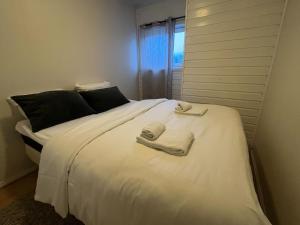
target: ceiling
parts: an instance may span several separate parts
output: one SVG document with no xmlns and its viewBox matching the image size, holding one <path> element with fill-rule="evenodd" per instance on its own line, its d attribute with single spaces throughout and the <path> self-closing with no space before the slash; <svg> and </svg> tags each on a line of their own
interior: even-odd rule
<svg viewBox="0 0 300 225">
<path fill-rule="evenodd" d="M 134 6 L 139 7 L 155 3 L 163 1 L 164 0 L 122 0 L 125 2 L 129 4 L 136 5 Z"/>
</svg>

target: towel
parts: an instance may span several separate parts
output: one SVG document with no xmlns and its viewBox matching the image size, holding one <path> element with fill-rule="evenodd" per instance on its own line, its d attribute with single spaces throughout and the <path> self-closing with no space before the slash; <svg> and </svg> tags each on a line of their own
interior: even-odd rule
<svg viewBox="0 0 300 225">
<path fill-rule="evenodd" d="M 185 112 L 191 109 L 192 107 L 192 105 L 190 103 L 186 102 L 179 101 L 177 104 L 176 108 L 174 109 L 178 112 Z"/>
<path fill-rule="evenodd" d="M 137 137 L 137 142 L 146 146 L 152 148 L 163 151 L 172 155 L 180 156 L 184 156 L 187 155 L 190 148 L 194 140 L 194 134 L 188 131 L 176 130 L 166 130 L 158 139 L 154 141 L 150 141 L 142 137 L 141 136 Z"/>
<path fill-rule="evenodd" d="M 198 109 L 192 109 L 185 112 L 182 112 L 175 110 L 175 114 L 176 113 L 184 115 L 200 116 L 201 116 L 205 115 L 208 110 L 207 108 L 200 109 L 196 108 Z"/>
<path fill-rule="evenodd" d="M 165 125 L 159 122 L 152 122 L 150 123 L 142 129 L 142 132 L 140 136 L 151 141 L 153 141 L 157 139 L 165 130 Z"/>
</svg>

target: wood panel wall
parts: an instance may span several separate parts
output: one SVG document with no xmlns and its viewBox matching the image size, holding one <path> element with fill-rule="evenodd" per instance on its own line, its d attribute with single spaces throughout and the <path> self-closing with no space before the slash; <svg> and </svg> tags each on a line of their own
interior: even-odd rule
<svg viewBox="0 0 300 225">
<path fill-rule="evenodd" d="M 182 88 L 182 99 L 186 101 L 224 105 L 236 108 L 240 112 L 244 126 L 245 132 L 250 143 L 254 137 L 263 101 L 277 43 L 284 6 L 284 0 L 187 0 L 186 31 L 185 56 L 184 74 Z"/>
<path fill-rule="evenodd" d="M 173 71 L 172 86 L 172 98 L 177 100 L 181 100 L 181 91 L 182 83 L 183 69 L 176 69 Z"/>
</svg>

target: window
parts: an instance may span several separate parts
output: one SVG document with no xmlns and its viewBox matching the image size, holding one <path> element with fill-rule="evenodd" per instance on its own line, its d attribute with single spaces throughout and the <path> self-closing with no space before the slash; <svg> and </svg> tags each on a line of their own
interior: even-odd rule
<svg viewBox="0 0 300 225">
<path fill-rule="evenodd" d="M 183 66 L 184 58 L 184 47 L 185 33 L 184 18 L 170 19 L 167 20 L 139 26 L 139 77 L 140 97 L 141 99 L 160 98 L 166 97 L 172 99 L 173 83 L 173 71 L 177 71 L 180 72 Z M 178 87 L 173 88 L 178 90 Z M 177 82 L 180 83 L 179 79 Z"/>
<path fill-rule="evenodd" d="M 173 68 L 181 68 L 183 67 L 184 59 L 184 46 L 185 34 L 184 25 L 184 21 L 178 21 L 175 26 L 174 41 L 173 61 Z"/>
</svg>

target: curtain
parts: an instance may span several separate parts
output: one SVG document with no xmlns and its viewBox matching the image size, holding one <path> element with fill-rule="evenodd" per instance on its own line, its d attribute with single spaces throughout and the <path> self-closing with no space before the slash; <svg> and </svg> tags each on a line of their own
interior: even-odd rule
<svg viewBox="0 0 300 225">
<path fill-rule="evenodd" d="M 155 24 L 148 26 L 141 26 L 139 30 L 139 81 L 140 99 L 167 98 L 171 98 L 172 94 L 172 64 L 173 46 L 174 22 L 169 18 L 168 21 L 163 23 Z"/>
</svg>

